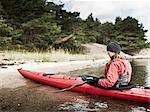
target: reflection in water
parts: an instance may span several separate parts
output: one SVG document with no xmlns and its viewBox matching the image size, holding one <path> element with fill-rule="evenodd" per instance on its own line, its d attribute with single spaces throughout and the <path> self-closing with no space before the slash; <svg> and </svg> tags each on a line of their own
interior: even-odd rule
<svg viewBox="0 0 150 112">
<path fill-rule="evenodd" d="M 133 71 L 132 76 L 132 83 L 141 85 L 145 85 L 145 78 L 147 73 L 146 68 L 147 62 L 140 60 L 134 60 L 131 62 Z"/>
<path fill-rule="evenodd" d="M 147 72 L 145 82 L 146 80 L 146 86 L 150 87 L 150 60 L 148 60 L 147 67 Z"/>
<path fill-rule="evenodd" d="M 150 80 L 150 60 L 146 59 L 141 59 L 137 60 L 132 61 L 131 65 L 132 63 L 133 73 L 132 82 L 135 84 L 144 85 L 145 86 L 149 86 Z"/>
</svg>

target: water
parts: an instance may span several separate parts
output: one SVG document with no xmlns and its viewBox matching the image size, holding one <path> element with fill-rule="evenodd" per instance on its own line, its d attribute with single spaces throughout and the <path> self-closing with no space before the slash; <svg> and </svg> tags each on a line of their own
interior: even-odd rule
<svg viewBox="0 0 150 112">
<path fill-rule="evenodd" d="M 61 112 L 92 112 L 150 112 L 150 104 L 147 104 L 135 102 L 116 99 L 114 99 L 106 97 L 101 96 L 84 94 L 80 93 L 70 92 L 68 91 L 60 93 L 54 93 L 57 89 L 55 88 L 40 84 L 34 82 L 29 80 L 25 79 L 19 75 L 17 76 L 13 75 L 24 82 L 23 83 L 23 87 L 21 84 L 19 87 L 13 88 L 4 88 L 0 89 L 0 111 L 34 111 L 38 112 L 45 111 L 52 112 L 50 111 Z M 146 86 L 150 86 L 150 60 L 142 59 L 138 60 L 134 60 L 132 61 L 133 71 L 132 83 L 136 83 L 137 84 Z M 93 74 L 98 75 L 102 74 L 102 69 L 105 67 L 96 67 L 98 68 L 93 68 L 78 70 L 70 72 L 68 72 L 72 75 Z"/>
<path fill-rule="evenodd" d="M 147 86 L 150 87 L 150 59 L 138 59 L 140 60 L 136 60 L 132 61 L 133 74 L 132 81 L 134 83 Z"/>
</svg>

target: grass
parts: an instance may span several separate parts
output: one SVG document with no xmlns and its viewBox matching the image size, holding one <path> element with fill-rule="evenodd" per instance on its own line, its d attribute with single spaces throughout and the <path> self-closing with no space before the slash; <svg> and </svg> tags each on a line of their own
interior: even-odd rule
<svg viewBox="0 0 150 112">
<path fill-rule="evenodd" d="M 61 49 L 59 50 L 55 50 L 44 52 L 30 52 L 22 50 L 20 51 L 10 51 L 6 50 L 4 51 L 0 51 L 0 60 L 4 60 L 4 59 L 12 61 L 26 61 L 41 62 L 48 62 L 57 61 L 55 62 L 69 61 L 84 60 L 99 59 L 100 57 L 96 55 L 80 54 L 72 54 L 67 51 L 65 51 Z"/>
</svg>

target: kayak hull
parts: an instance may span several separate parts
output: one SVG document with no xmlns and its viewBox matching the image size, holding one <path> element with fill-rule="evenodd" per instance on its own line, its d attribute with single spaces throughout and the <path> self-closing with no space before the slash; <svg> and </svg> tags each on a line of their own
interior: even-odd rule
<svg viewBox="0 0 150 112">
<path fill-rule="evenodd" d="M 70 89 L 70 91 L 82 92 L 85 93 L 99 95 L 109 97 L 121 99 L 134 101 L 148 103 L 150 102 L 150 89 L 138 88 L 134 88 L 127 90 L 119 91 L 121 90 L 109 90 L 92 86 L 88 84 L 86 84 Z M 36 72 L 20 69 L 18 69 L 19 73 L 26 78 L 30 79 L 37 82 L 51 86 L 58 88 L 62 88 L 60 89 L 66 88 L 73 85 L 78 84 L 83 82 L 81 78 L 79 77 L 74 77 L 61 74 L 52 74 L 45 76 L 42 75 L 45 73 L 40 72 Z"/>
</svg>

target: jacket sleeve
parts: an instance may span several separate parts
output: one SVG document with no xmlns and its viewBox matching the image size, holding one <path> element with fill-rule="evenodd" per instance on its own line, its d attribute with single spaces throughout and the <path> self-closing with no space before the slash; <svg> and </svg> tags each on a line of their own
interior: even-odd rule
<svg viewBox="0 0 150 112">
<path fill-rule="evenodd" d="M 105 68 L 103 72 L 103 73 L 105 76 L 107 72 L 109 67 L 109 66 L 108 62 L 105 66 Z"/>
<path fill-rule="evenodd" d="M 105 79 L 102 79 L 98 81 L 98 85 L 104 87 L 105 88 L 109 88 L 113 86 L 114 86 L 118 79 L 119 78 L 118 69 L 117 65 L 113 63 L 111 63 L 107 72 L 106 77 Z"/>
</svg>

